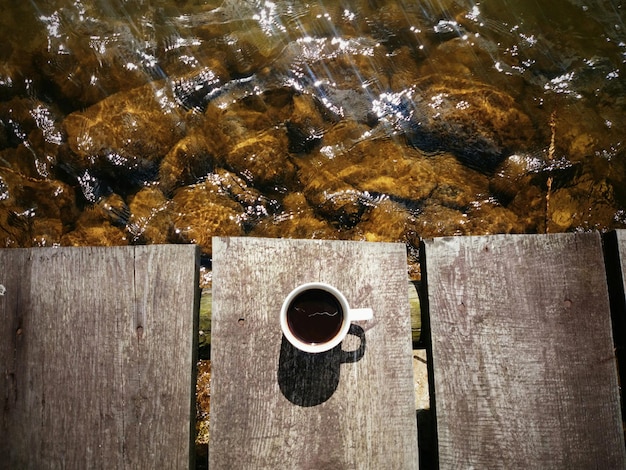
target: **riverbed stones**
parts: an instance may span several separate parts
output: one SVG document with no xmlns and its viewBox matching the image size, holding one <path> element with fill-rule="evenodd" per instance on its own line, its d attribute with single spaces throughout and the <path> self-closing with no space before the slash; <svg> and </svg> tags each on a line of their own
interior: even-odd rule
<svg viewBox="0 0 626 470">
<path fill-rule="evenodd" d="M 232 94 L 225 94 L 209 104 L 205 113 L 207 119 L 205 128 L 207 132 L 219 132 L 223 139 L 226 146 L 231 146 L 255 133 L 266 131 L 274 127 L 281 127 L 292 111 L 292 99 L 294 91 L 288 87 L 271 88 L 261 94 L 255 94 L 254 89 L 234 90 Z"/>
<path fill-rule="evenodd" d="M 363 140 L 368 140 L 368 136 L 375 134 L 370 126 L 355 121 L 345 120 L 341 120 L 331 125 L 324 133 L 322 144 L 314 153 L 318 153 L 330 159 L 341 157 L 347 154 L 354 145 Z"/>
<path fill-rule="evenodd" d="M 278 200 L 265 194 L 253 186 L 247 184 L 246 181 L 235 174 L 222 168 L 217 168 L 214 172 L 208 175 L 204 183 L 207 189 L 226 196 L 238 204 L 243 212 L 241 219 L 244 230 L 248 231 L 263 219 L 271 215 L 276 213 L 279 209 L 280 204 Z"/>
<path fill-rule="evenodd" d="M 429 238 L 456 235 L 468 235 L 468 216 L 460 210 L 447 207 L 438 202 L 434 201 L 427 201 L 420 212 L 416 217 L 416 231 L 421 238 Z"/>
<path fill-rule="evenodd" d="M 337 228 L 344 229 L 351 228 L 359 222 L 361 216 L 368 206 L 370 198 L 369 194 L 356 188 L 340 178 L 329 169 L 321 168 L 311 162 L 299 164 L 299 177 L 304 185 L 303 194 L 319 215 L 335 224 Z"/>
<path fill-rule="evenodd" d="M 213 236 L 240 236 L 245 233 L 242 226 L 243 218 L 243 213 L 240 205 L 226 196 L 213 191 L 203 183 L 180 188 L 172 198 L 173 232 L 170 237 L 171 241 L 183 243 L 197 243 L 201 248 L 203 253 L 207 255 L 211 254 Z"/>
<path fill-rule="evenodd" d="M 195 428 L 197 433 L 196 440 L 196 444 L 204 444 L 208 446 L 209 442 L 209 420 L 210 402 L 211 364 L 210 360 L 199 360 L 197 364 L 196 395 L 196 424 Z"/>
<path fill-rule="evenodd" d="M 171 208 L 172 203 L 157 186 L 153 185 L 139 190 L 135 195 L 131 197 L 129 205 L 130 215 L 127 229 L 133 242 L 149 244 L 164 244 L 169 241 L 169 237 L 172 231 L 173 222 L 172 220 L 173 216 Z"/>
<path fill-rule="evenodd" d="M 494 194 L 502 201 L 509 202 L 532 183 L 534 178 L 541 173 L 546 164 L 546 155 L 541 154 L 537 155 L 520 153 L 511 155 L 505 159 L 494 174 L 490 179 L 490 191 Z M 547 174 L 543 180 L 547 180 Z"/>
<path fill-rule="evenodd" d="M 172 192 L 175 188 L 196 183 L 212 171 L 220 156 L 220 150 L 209 134 L 195 132 L 186 136 L 176 143 L 165 156 L 159 167 L 159 180 L 162 191 L 167 194 Z"/>
<path fill-rule="evenodd" d="M 0 102 L 0 144 L 2 159 L 8 162 L 14 170 L 19 171 L 26 176 L 43 179 L 51 176 L 51 168 L 55 163 L 65 136 L 61 129 L 61 112 L 55 107 L 37 99 L 14 98 L 6 102 Z"/>
<path fill-rule="evenodd" d="M 314 210 L 302 192 L 293 192 L 286 195 L 282 202 L 282 210 L 272 216 L 262 220 L 252 228 L 250 235 L 254 236 L 279 238 L 324 239 L 338 239 L 340 235 L 335 227 L 326 219 Z"/>
<path fill-rule="evenodd" d="M 26 56 L 30 57 L 37 72 L 35 76 L 45 90 L 45 94 L 68 106 L 88 107 L 114 93 L 138 87 L 161 75 L 155 55 L 154 26 L 158 20 L 151 15 L 148 4 L 138 2 L 121 5 L 113 3 L 49 1 L 27 8 L 12 22 L 1 27 L 19 28 L 26 32 L 25 41 L 32 49 Z M 37 19 L 38 26 L 29 24 L 31 18 Z M 18 31 L 10 37 L 20 37 L 22 31 Z M 43 30 L 49 34 L 32 34 Z"/>
<path fill-rule="evenodd" d="M 479 200 L 489 194 L 489 180 L 487 176 L 460 163 L 452 154 L 445 153 L 431 157 L 431 163 L 433 167 L 437 169 L 436 174 L 436 186 L 432 192 L 432 198 L 439 201 L 445 206 L 458 209 L 465 210 L 475 201 Z"/>
<path fill-rule="evenodd" d="M 295 154 L 309 153 L 322 144 L 325 131 L 329 127 L 329 123 L 324 119 L 320 110 L 320 104 L 316 98 L 309 94 L 300 94 L 293 97 L 293 110 L 291 115 L 285 124 L 288 140 L 288 152 Z"/>
<path fill-rule="evenodd" d="M 117 225 L 112 224 L 99 208 L 95 207 L 89 207 L 82 212 L 76 223 L 76 228 L 73 230 L 64 234 L 61 240 L 61 245 L 66 246 L 119 246 L 128 245 L 129 241 L 123 228 Z"/>
<path fill-rule="evenodd" d="M 410 126 L 405 127 L 409 143 L 425 151 L 447 151 L 452 153 L 468 166 L 488 173 L 493 171 L 503 160 L 511 149 L 525 149 L 532 140 L 534 133 L 530 119 L 517 105 L 511 96 L 483 83 L 456 77 L 428 76 L 416 82 L 415 109 Z"/>
<path fill-rule="evenodd" d="M 238 143 L 234 144 L 225 156 L 225 166 L 237 174 L 249 183 L 261 188 L 276 185 L 283 185 L 290 183 L 295 174 L 295 168 L 289 156 L 288 147 L 288 138 L 283 129 L 270 128 L 268 130 L 250 135 Z"/>
<path fill-rule="evenodd" d="M 523 223 L 521 224 L 518 216 L 508 208 L 503 206 L 496 200 L 488 198 L 486 198 L 488 199 L 475 201 L 466 212 L 469 220 L 467 227 L 468 234 L 477 235 L 488 235 L 504 233 L 522 233 L 524 229 Z"/>
<path fill-rule="evenodd" d="M 76 112 L 67 116 L 63 123 L 70 151 L 66 164 L 81 170 L 90 168 L 113 179 L 123 174 L 125 179 L 134 174 L 139 179 L 150 180 L 156 178 L 159 162 L 173 146 L 186 132 L 185 113 L 175 101 L 165 82 L 156 82 L 125 92 L 116 93 L 81 112 Z"/>
<path fill-rule="evenodd" d="M 123 12 L 90 4 L 59 2 L 9 8 L 1 20 L 8 42 L 0 53 L 0 234 L 6 247 L 32 244 L 199 243 L 208 257 L 212 234 L 397 241 L 408 243 L 410 272 L 417 276 L 417 249 L 420 237 L 520 231 L 529 232 L 600 229 L 624 226 L 626 197 L 620 117 L 625 107 L 622 81 L 612 77 L 620 51 L 616 41 L 607 41 L 604 57 L 589 56 L 570 78 L 550 54 L 571 40 L 557 28 L 546 26 L 550 36 L 534 44 L 520 36 L 522 29 L 499 31 L 481 18 L 508 22 L 508 11 L 468 10 L 453 0 L 418 5 L 375 0 L 355 3 L 263 8 L 263 22 L 255 2 L 176 2 L 154 8 L 147 3 L 126 4 Z M 32 180 L 50 183 L 38 192 L 31 187 Z M 552 154 L 550 116 L 556 112 Z M 19 42 L 21 30 L 39 33 Z M 586 204 L 590 194 L 602 201 Z M 48 34 L 57 25 L 61 35 Z"/>
<path fill-rule="evenodd" d="M 186 109 L 193 109 L 199 112 L 205 109 L 208 104 L 208 96 L 225 83 L 228 82 L 228 73 L 225 69 L 223 64 L 215 57 L 207 58 L 202 67 L 197 63 L 190 64 L 180 57 L 178 48 L 174 48 L 175 52 L 170 59 L 166 53 L 167 61 L 165 67 L 168 72 L 168 76 L 172 77 L 169 82 L 173 95 L 178 103 Z M 170 60 L 174 63 L 170 66 Z"/>
<path fill-rule="evenodd" d="M 80 213 L 75 205 L 75 191 L 69 184 L 56 180 L 31 178 L 9 168 L 0 166 L 0 247 L 15 247 L 52 246 L 60 243 L 65 227 L 73 223 Z"/>
<path fill-rule="evenodd" d="M 556 189 L 550 196 L 547 207 L 548 211 L 548 220 L 547 229 L 552 232 L 562 232 L 572 230 L 595 230 L 611 223 L 615 217 L 617 210 L 615 205 L 614 192 L 612 185 L 605 180 L 595 180 L 587 173 L 573 186 Z"/>
<path fill-rule="evenodd" d="M 430 160 L 415 149 L 407 148 L 397 141 L 391 140 L 382 140 L 366 143 L 362 142 L 357 144 L 346 154 L 346 159 L 329 161 L 326 166 L 342 180 L 359 190 L 374 194 L 384 194 L 399 199 L 418 202 L 429 196 L 435 188 L 436 184 L 435 170 Z"/>
<path fill-rule="evenodd" d="M 361 222 L 356 228 L 356 233 L 361 234 L 364 240 L 372 242 L 395 242 L 400 241 L 409 242 L 407 235 L 411 230 L 415 228 L 415 215 L 402 204 L 385 197 L 379 202 L 371 207 L 362 218 Z"/>
</svg>

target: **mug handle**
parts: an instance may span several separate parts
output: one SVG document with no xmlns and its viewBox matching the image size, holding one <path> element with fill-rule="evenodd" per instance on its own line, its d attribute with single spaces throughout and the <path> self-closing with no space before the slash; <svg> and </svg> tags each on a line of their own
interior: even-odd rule
<svg viewBox="0 0 626 470">
<path fill-rule="evenodd" d="M 352 321 L 371 320 L 373 317 L 373 310 L 370 308 L 357 308 L 355 309 L 349 309 L 349 319 L 352 323 Z"/>
</svg>

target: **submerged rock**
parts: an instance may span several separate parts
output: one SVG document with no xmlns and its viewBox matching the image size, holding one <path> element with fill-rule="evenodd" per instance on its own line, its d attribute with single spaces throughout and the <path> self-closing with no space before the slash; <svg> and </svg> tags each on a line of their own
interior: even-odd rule
<svg viewBox="0 0 626 470">
<path fill-rule="evenodd" d="M 392 140 L 379 140 L 358 143 L 348 152 L 345 159 L 328 163 L 328 168 L 336 168 L 337 177 L 358 189 L 375 195 L 382 194 L 390 196 L 398 200 L 404 200 L 416 203 L 430 196 L 436 185 L 436 173 L 431 161 L 420 152 L 414 149 L 408 148 L 400 143 Z"/>
<path fill-rule="evenodd" d="M 288 148 L 288 152 L 296 154 L 309 153 L 321 144 L 323 140 L 324 134 L 329 124 L 323 117 L 318 100 L 313 96 L 304 94 L 294 96 L 293 101 L 293 112 L 285 124 L 289 143 Z"/>
<path fill-rule="evenodd" d="M 309 203 L 303 194 L 299 192 L 293 192 L 285 196 L 282 202 L 282 210 L 271 216 L 260 221 L 250 232 L 250 236 L 256 236 L 280 238 L 325 239 L 333 239 L 340 238 L 336 228 L 327 220 L 319 215 Z"/>
<path fill-rule="evenodd" d="M 82 212 L 76 223 L 76 229 L 64 234 L 61 240 L 61 244 L 65 246 L 117 246 L 128 245 L 129 241 L 123 228 L 113 224 L 108 219 L 98 208 L 90 207 Z"/>
<path fill-rule="evenodd" d="M 386 198 L 391 198 L 409 208 L 416 208 L 420 202 L 431 194 L 436 185 L 436 176 L 429 159 L 415 149 L 408 148 L 397 141 L 381 139 L 373 141 L 359 142 L 348 148 L 335 148 L 335 154 L 331 148 L 321 148 L 318 153 L 309 157 L 295 160 L 303 193 L 319 215 L 344 229 L 349 229 L 358 224 L 364 213 Z M 351 135 L 355 129 L 349 126 L 338 124 L 336 129 L 329 131 L 332 140 L 337 132 L 344 136 Z"/>
<path fill-rule="evenodd" d="M 174 100 L 166 84 L 161 82 L 144 86 L 125 92 L 120 92 L 101 101 L 82 112 L 76 112 L 67 116 L 63 123 L 70 151 L 61 162 L 70 172 L 79 177 L 86 169 L 93 176 L 104 181 L 121 194 L 134 190 L 155 179 L 158 173 L 158 165 L 171 148 L 186 132 L 185 114 Z"/>
<path fill-rule="evenodd" d="M 47 32 L 31 54 L 33 65 L 39 76 L 37 85 L 42 87 L 47 95 L 52 97 L 66 109 L 71 110 L 92 105 L 114 93 L 132 89 L 163 76 L 155 55 L 154 30 L 155 18 L 151 16 L 148 5 L 141 2 L 127 3 L 123 5 L 117 3 L 51 1 L 26 6 L 30 11 L 22 15 L 15 24 L 21 24 L 30 16 L 37 19 Z M 27 27 L 30 42 L 30 33 L 37 28 Z"/>
<path fill-rule="evenodd" d="M 210 255 L 212 251 L 212 236 L 240 236 L 245 233 L 242 226 L 243 218 L 241 206 L 226 196 L 213 191 L 203 183 L 192 186 L 188 186 L 177 191 L 172 200 L 173 226 L 169 241 L 181 243 L 196 243 L 201 247 L 203 254 Z"/>
<path fill-rule="evenodd" d="M 194 184 L 206 177 L 214 168 L 220 157 L 220 149 L 210 136 L 199 132 L 195 132 L 186 136 L 173 146 L 161 162 L 159 169 L 159 180 L 162 191 L 168 194 L 178 187 Z"/>
<path fill-rule="evenodd" d="M 79 210 L 75 204 L 75 194 L 74 189 L 65 183 L 57 180 L 37 179 L 27 177 L 6 167 L 0 167 L 0 247 L 11 247 L 52 246 L 60 244 L 65 226 L 74 223 L 79 214 Z"/>
<path fill-rule="evenodd" d="M 492 172 L 508 155 L 514 149 L 524 149 L 528 147 L 534 134 L 533 126 L 529 118 L 516 104 L 512 97 L 501 91 L 483 83 L 458 78 L 430 76 L 417 82 L 413 102 L 414 109 L 410 121 L 401 124 L 406 133 L 409 144 L 428 152 L 445 151 L 453 153 L 464 163 L 473 168 L 486 172 Z"/>
<path fill-rule="evenodd" d="M 133 242 L 149 244 L 162 244 L 167 243 L 173 224 L 172 220 L 173 216 L 171 209 L 172 204 L 170 200 L 166 198 L 161 190 L 154 186 L 148 186 L 137 192 L 130 200 L 129 206 L 130 214 L 129 221 L 127 225 L 127 229 Z"/>
<path fill-rule="evenodd" d="M 403 241 L 406 243 L 410 243 L 408 236 L 415 228 L 415 214 L 408 210 L 405 206 L 400 203 L 387 198 L 383 198 L 364 215 L 361 221 L 356 228 L 357 233 L 361 235 L 364 240 L 372 242 L 394 242 Z"/>
<path fill-rule="evenodd" d="M 60 111 L 55 107 L 38 100 L 23 98 L 14 98 L 6 102 L 0 102 L 0 149 L 7 149 L 2 152 L 2 158 L 10 167 L 26 176 L 41 179 L 51 177 L 52 168 L 55 163 L 63 145 L 65 137 L 60 124 L 62 119 Z"/>
<path fill-rule="evenodd" d="M 222 168 L 218 168 L 208 176 L 204 183 L 207 189 L 226 196 L 238 204 L 243 212 L 240 220 L 245 231 L 249 230 L 270 215 L 276 213 L 279 209 L 279 203 L 276 199 L 267 196 L 257 189 L 247 184 L 244 180 L 233 173 Z"/>
<path fill-rule="evenodd" d="M 481 173 L 462 164 L 451 153 L 444 153 L 431 158 L 432 169 L 436 169 L 436 186 L 431 194 L 431 198 L 440 202 L 444 206 L 465 211 L 470 207 L 473 202 L 483 199 L 489 195 L 489 181 L 488 177 Z"/>
<path fill-rule="evenodd" d="M 295 174 L 295 168 L 289 157 L 287 136 L 283 129 L 270 129 L 266 131 L 251 135 L 232 146 L 225 156 L 225 166 L 245 179 L 248 183 L 262 188 L 274 185 L 283 185 L 290 183 Z"/>
<path fill-rule="evenodd" d="M 416 217 L 416 221 L 415 225 L 417 234 L 422 238 L 427 238 L 457 235 L 469 235 L 468 219 L 466 214 L 459 210 L 450 208 L 443 205 L 437 201 L 433 200 L 426 202 L 420 212 Z"/>
<path fill-rule="evenodd" d="M 490 198 L 480 201 L 476 201 L 472 204 L 467 212 L 468 222 L 467 226 L 468 234 L 477 235 L 489 235 L 505 233 L 524 233 L 524 225 L 518 216 L 507 207 L 502 206 L 499 202 Z"/>
<path fill-rule="evenodd" d="M 300 176 L 304 181 L 303 192 L 308 202 L 315 208 L 315 212 L 340 229 L 348 229 L 357 224 L 370 203 L 371 196 L 367 193 L 356 189 L 327 170 L 315 170 L 310 166 L 306 170 L 307 175 Z"/>
<path fill-rule="evenodd" d="M 559 232 L 575 230 L 600 230 L 614 222 L 618 209 L 615 203 L 614 189 L 610 183 L 605 180 L 594 180 L 588 173 L 576 180 L 571 186 L 555 189 L 546 203 L 548 213 L 547 224 L 547 230 L 553 232 Z"/>
</svg>

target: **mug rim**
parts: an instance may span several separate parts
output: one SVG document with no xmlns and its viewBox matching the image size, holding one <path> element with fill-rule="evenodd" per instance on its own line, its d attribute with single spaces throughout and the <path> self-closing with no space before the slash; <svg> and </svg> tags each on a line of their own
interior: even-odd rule
<svg viewBox="0 0 626 470">
<path fill-rule="evenodd" d="M 290 343 L 297 348 L 303 351 L 311 353 L 318 353 L 327 351 L 335 347 L 342 342 L 349 330 L 351 321 L 349 317 L 350 308 L 346 298 L 337 288 L 327 283 L 321 282 L 311 282 L 298 285 L 285 298 L 281 307 L 280 318 L 281 330 Z M 304 342 L 295 336 L 291 331 L 288 325 L 287 318 L 287 310 L 293 299 L 302 292 L 314 289 L 320 289 L 325 291 L 334 296 L 339 302 L 344 311 L 342 324 L 340 330 L 329 341 L 318 343 L 310 343 Z"/>
</svg>

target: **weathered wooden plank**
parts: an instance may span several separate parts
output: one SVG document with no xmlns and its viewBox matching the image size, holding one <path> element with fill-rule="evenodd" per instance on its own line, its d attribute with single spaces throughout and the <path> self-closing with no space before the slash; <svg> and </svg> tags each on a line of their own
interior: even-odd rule
<svg viewBox="0 0 626 470">
<path fill-rule="evenodd" d="M 193 398 L 197 324 L 198 249 L 194 246 L 164 246 L 100 248 L 98 247 L 0 250 L 0 282 L 5 288 L 0 300 L 0 366 L 4 372 L 0 380 L 0 435 L 0 463 L 15 468 L 188 468 L 193 458 Z"/>
<path fill-rule="evenodd" d="M 626 462 L 606 282 L 600 237 L 597 233 L 500 236 L 434 239 L 425 241 L 424 254 L 432 340 L 432 360 L 440 468 L 625 468 Z"/>
<path fill-rule="evenodd" d="M 343 468 L 417 468 L 417 436 L 412 375 L 412 349 L 406 275 L 406 253 L 404 245 L 312 240 L 278 240 L 247 238 L 215 238 L 213 242 L 213 288 L 210 468 L 300 469 Z M 298 353 L 283 337 L 279 323 L 279 312 L 283 299 L 296 285 L 313 281 L 327 282 L 340 289 L 353 307 L 372 307 L 375 319 L 360 324 L 366 348 L 357 362 L 344 362 L 352 356 L 336 350 L 317 356 Z M 350 334 L 341 347 L 348 351 L 358 348 L 359 339 Z"/>
</svg>

